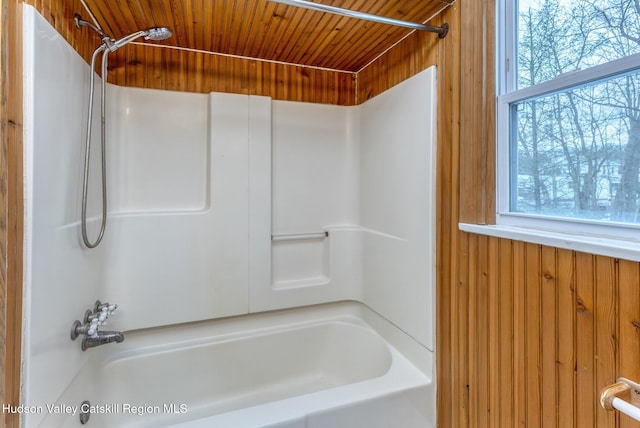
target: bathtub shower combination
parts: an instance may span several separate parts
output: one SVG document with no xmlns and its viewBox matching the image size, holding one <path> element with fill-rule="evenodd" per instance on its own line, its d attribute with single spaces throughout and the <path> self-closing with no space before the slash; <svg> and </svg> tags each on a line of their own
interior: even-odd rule
<svg viewBox="0 0 640 428">
<path fill-rule="evenodd" d="M 107 119 L 101 135 L 86 130 L 101 125 L 95 114 L 85 123 L 95 80 L 88 65 L 32 7 L 24 5 L 25 259 L 22 404 L 30 411 L 20 414 L 23 427 L 100 427 L 343 428 L 435 427 L 434 336 L 435 68 L 429 69 L 361 105 L 351 107 L 277 101 L 265 97 L 215 93 L 197 94 L 109 86 L 98 92 Z M 106 149 L 84 154 L 87 140 Z M 104 191 L 109 188 L 108 211 Z M 79 26 L 92 26 L 78 18 Z M 110 38 L 101 52 L 109 51 Z"/>
</svg>

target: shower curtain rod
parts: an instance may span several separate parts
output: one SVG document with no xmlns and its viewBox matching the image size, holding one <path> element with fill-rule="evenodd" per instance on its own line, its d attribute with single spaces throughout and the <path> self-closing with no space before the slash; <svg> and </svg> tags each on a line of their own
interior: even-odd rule
<svg viewBox="0 0 640 428">
<path fill-rule="evenodd" d="M 433 32 L 438 34 L 439 38 L 443 38 L 447 35 L 449 28 L 448 24 L 444 24 L 440 27 L 427 25 L 366 13 L 337 7 L 328 5 L 320 4 L 305 0 L 269 0 L 269 1 L 325 12 L 366 20 L 409 28 L 424 31 Z"/>
</svg>

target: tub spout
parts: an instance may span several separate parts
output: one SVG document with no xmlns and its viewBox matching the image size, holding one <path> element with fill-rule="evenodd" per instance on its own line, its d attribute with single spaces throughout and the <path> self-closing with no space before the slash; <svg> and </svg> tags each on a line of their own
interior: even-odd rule
<svg viewBox="0 0 640 428">
<path fill-rule="evenodd" d="M 93 337 L 88 335 L 84 335 L 81 346 L 82 351 L 105 344 L 114 342 L 119 343 L 124 341 L 124 337 L 123 333 L 115 331 L 98 331 Z"/>
<path fill-rule="evenodd" d="M 124 337 L 123 333 L 116 331 L 99 331 L 100 326 L 105 325 L 108 318 L 114 313 L 118 306 L 107 303 L 96 301 L 94 308 L 86 310 L 83 322 L 76 320 L 72 325 L 70 335 L 71 341 L 83 335 L 81 346 L 82 351 L 108 343 L 114 342 L 119 343 L 123 341 Z"/>
</svg>

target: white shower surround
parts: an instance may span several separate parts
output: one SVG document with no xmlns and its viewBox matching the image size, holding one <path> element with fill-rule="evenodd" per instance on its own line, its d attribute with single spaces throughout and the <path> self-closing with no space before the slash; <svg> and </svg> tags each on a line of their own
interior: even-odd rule
<svg viewBox="0 0 640 428">
<path fill-rule="evenodd" d="M 431 68 L 358 107 L 346 107 L 277 101 L 264 97 L 214 93 L 203 95 L 108 86 L 109 218 L 104 242 L 94 251 L 82 247 L 79 230 L 80 197 L 89 67 L 31 6 L 24 6 L 25 112 L 25 274 L 23 403 L 54 403 L 93 354 L 100 354 L 102 347 L 82 353 L 78 342 L 69 341 L 69 327 L 97 298 L 121 305 L 108 328 L 126 331 L 343 300 L 362 301 L 431 351 L 425 364 L 433 374 L 435 254 L 435 68 Z M 90 213 L 99 214 L 98 158 L 93 156 Z M 271 242 L 271 235 L 328 232 L 328 237 L 313 240 Z M 98 153 L 99 115 L 94 114 L 94 153 Z M 24 415 L 26 426 L 37 426 L 43 415 Z"/>
</svg>

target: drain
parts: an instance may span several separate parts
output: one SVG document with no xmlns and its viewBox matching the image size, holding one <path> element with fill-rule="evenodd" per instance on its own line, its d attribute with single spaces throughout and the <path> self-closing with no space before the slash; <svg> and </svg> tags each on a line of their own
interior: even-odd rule
<svg viewBox="0 0 640 428">
<path fill-rule="evenodd" d="M 85 424 L 89 421 L 91 413 L 90 412 L 91 405 L 89 400 L 84 400 L 81 405 L 79 416 L 81 424 Z"/>
</svg>

